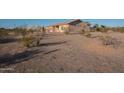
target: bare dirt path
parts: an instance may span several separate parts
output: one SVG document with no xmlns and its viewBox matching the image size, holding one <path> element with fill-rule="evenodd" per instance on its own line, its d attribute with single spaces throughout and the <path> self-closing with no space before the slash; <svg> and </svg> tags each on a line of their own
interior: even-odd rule
<svg viewBox="0 0 124 93">
<path fill-rule="evenodd" d="M 23 53 L 21 53 L 17 55 L 14 56 L 17 58 L 10 57 L 14 63 L 7 66 L 6 67 L 6 68 L 11 67 L 9 68 L 14 68 L 10 71 L 5 71 L 8 72 L 58 72 L 56 73 L 63 72 L 107 72 L 124 72 L 124 50 L 123 48 L 115 49 L 108 47 L 102 46 L 100 42 L 98 40 L 90 38 L 88 38 L 82 35 L 78 34 L 65 35 L 63 34 L 47 34 L 49 35 L 45 35 L 44 39 L 42 39 L 39 46 L 29 49 Z"/>
</svg>

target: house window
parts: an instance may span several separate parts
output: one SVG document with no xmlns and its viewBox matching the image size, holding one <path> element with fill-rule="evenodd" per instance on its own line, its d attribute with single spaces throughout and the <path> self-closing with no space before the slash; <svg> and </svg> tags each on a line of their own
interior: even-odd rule
<svg viewBox="0 0 124 93">
<path fill-rule="evenodd" d="M 61 30 L 65 30 L 65 27 L 61 27 Z"/>
</svg>

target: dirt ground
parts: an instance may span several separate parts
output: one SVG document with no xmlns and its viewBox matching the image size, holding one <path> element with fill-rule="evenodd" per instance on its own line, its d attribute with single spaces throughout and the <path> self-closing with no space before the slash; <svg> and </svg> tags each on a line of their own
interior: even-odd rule
<svg viewBox="0 0 124 93">
<path fill-rule="evenodd" d="M 83 73 L 99 73 L 103 72 L 107 73 L 112 72 L 124 72 L 124 34 L 112 32 L 113 33 L 98 33 L 92 32 L 92 36 L 98 35 L 97 36 L 103 35 L 107 35 L 118 39 L 122 43 L 116 48 L 114 48 L 110 46 L 106 46 L 102 44 L 102 41 L 95 37 L 96 38 L 90 38 L 85 36 L 81 34 L 71 34 L 67 35 L 58 33 L 54 33 L 45 35 L 43 39 L 40 41 L 40 45 L 29 49 L 25 49 L 21 44 L 19 41 L 10 42 L 2 44 L 0 44 L 0 72 L 4 72 L 27 73 L 32 73 L 36 72 L 41 73 L 53 73 L 51 72 L 60 73 Z"/>
</svg>

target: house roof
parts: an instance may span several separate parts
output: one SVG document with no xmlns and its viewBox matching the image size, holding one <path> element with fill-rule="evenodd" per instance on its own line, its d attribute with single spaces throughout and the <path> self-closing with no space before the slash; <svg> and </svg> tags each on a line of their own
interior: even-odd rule
<svg viewBox="0 0 124 93">
<path fill-rule="evenodd" d="M 75 19 L 73 20 L 72 20 L 66 23 L 68 23 L 69 24 L 73 22 L 79 21 L 82 22 L 80 19 Z"/>
<path fill-rule="evenodd" d="M 61 25 L 65 25 L 78 21 L 83 22 L 79 19 L 74 19 L 68 22 L 59 23 L 52 25 L 49 26 L 56 26 Z"/>
</svg>

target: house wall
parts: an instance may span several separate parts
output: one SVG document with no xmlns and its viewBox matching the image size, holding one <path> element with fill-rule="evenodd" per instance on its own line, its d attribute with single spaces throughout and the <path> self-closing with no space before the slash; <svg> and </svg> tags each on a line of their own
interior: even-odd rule
<svg viewBox="0 0 124 93">
<path fill-rule="evenodd" d="M 52 32 L 53 31 L 53 27 L 51 26 L 47 27 L 46 28 L 46 32 Z"/>
<path fill-rule="evenodd" d="M 69 29 L 69 25 L 60 25 L 59 28 L 59 32 L 63 32 Z"/>
<path fill-rule="evenodd" d="M 72 32 L 76 32 L 87 29 L 88 27 L 89 26 L 85 23 L 82 22 L 74 25 L 70 24 L 58 25 L 54 26 L 50 26 L 46 28 L 47 30 L 47 32 L 63 32 L 67 30 L 68 30 Z"/>
<path fill-rule="evenodd" d="M 69 28 L 70 32 L 78 32 L 82 30 L 86 30 L 85 31 L 89 30 L 89 26 L 85 23 L 81 23 L 77 25 L 69 25 Z"/>
<path fill-rule="evenodd" d="M 71 25 L 69 27 L 69 31 L 72 32 L 77 32 L 83 30 L 83 27 L 79 26 L 75 26 Z"/>
<path fill-rule="evenodd" d="M 64 32 L 66 28 L 67 30 L 68 26 L 69 25 L 62 25 L 58 26 L 50 26 L 46 28 L 47 30 L 47 32 Z"/>
</svg>

